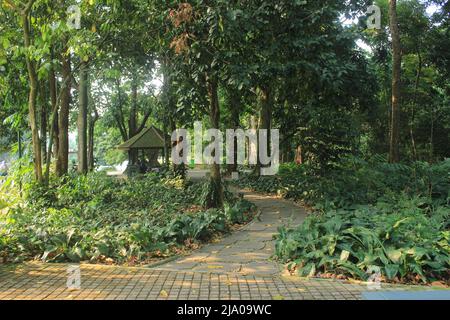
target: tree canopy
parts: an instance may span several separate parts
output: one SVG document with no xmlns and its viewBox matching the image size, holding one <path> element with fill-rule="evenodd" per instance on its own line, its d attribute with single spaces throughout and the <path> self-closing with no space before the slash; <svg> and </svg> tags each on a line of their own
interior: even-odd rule
<svg viewBox="0 0 450 320">
<path fill-rule="evenodd" d="M 0 12 L 0 121 L 2 150 L 13 150 L 19 131 L 33 161 L 36 179 L 45 184 L 52 172 L 62 177 L 69 171 L 70 135 L 77 132 L 78 169 L 81 174 L 94 169 L 96 164 L 111 164 L 124 158 L 113 147 L 136 135 L 149 125 L 154 125 L 168 134 L 180 127 L 192 129 L 195 121 L 201 121 L 213 128 L 236 128 L 280 129 L 282 160 L 288 162 L 297 158 L 315 164 L 319 170 L 327 170 L 343 155 L 348 153 L 362 155 L 389 154 L 392 162 L 417 160 L 434 162 L 449 156 L 450 128 L 448 65 L 448 1 L 403 0 L 397 1 L 379 0 L 374 3 L 381 8 L 381 29 L 370 29 L 367 24 L 369 1 L 358 0 L 338 1 L 268 1 L 260 0 L 238 1 L 130 1 L 88 0 L 84 1 L 4 0 Z M 211 178 L 218 193 L 222 194 L 220 165 L 213 165 Z M 129 161 L 137 162 L 137 154 L 130 152 Z M 254 173 L 259 174 L 259 162 Z"/>
</svg>

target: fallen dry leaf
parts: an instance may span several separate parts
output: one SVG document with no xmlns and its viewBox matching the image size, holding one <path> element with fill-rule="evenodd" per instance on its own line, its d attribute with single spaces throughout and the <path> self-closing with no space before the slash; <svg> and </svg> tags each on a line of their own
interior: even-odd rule
<svg viewBox="0 0 450 320">
<path fill-rule="evenodd" d="M 167 292 L 168 291 L 162 290 L 160 293 L 160 297 L 167 298 L 169 296 Z"/>
<path fill-rule="evenodd" d="M 434 281 L 436 282 L 432 282 L 431 285 L 431 286 L 436 287 L 442 288 L 446 288 L 448 287 L 445 283 L 438 281 Z"/>
</svg>

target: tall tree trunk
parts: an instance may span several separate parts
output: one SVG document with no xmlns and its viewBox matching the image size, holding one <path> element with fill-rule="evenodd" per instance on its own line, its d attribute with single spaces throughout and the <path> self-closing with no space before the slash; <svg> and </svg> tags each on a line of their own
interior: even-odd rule
<svg viewBox="0 0 450 320">
<path fill-rule="evenodd" d="M 68 173 L 69 135 L 69 117 L 71 98 L 71 82 L 72 78 L 71 71 L 71 63 L 69 54 L 66 56 L 67 52 L 67 48 L 65 48 L 61 56 L 63 82 L 61 90 L 61 103 L 58 122 L 59 134 L 58 140 L 59 142 L 57 162 L 56 171 L 58 176 L 63 176 Z"/>
<path fill-rule="evenodd" d="M 87 143 L 87 123 L 88 101 L 88 66 L 86 61 L 82 61 L 80 67 L 79 94 L 79 109 L 77 122 L 78 134 L 78 172 L 81 174 L 86 174 L 88 171 Z"/>
<path fill-rule="evenodd" d="M 418 159 L 417 149 L 416 144 L 414 133 L 415 109 L 416 109 L 418 94 L 418 89 L 419 87 L 422 70 L 422 58 L 419 50 L 417 50 L 418 60 L 418 64 L 415 84 L 414 91 L 413 102 L 412 100 L 410 127 L 410 134 L 413 156 L 415 161 L 419 160 Z"/>
<path fill-rule="evenodd" d="M 89 121 L 88 138 L 88 158 L 87 156 L 88 168 L 89 172 L 93 172 L 95 168 L 94 146 L 95 123 L 96 121 L 92 119 Z"/>
<path fill-rule="evenodd" d="M 389 159 L 390 163 L 396 163 L 400 161 L 400 153 L 399 149 L 400 137 L 400 116 L 401 82 L 401 66 L 402 56 L 400 38 L 400 34 L 397 15 L 397 0 L 390 0 L 389 3 L 390 26 L 392 39 L 393 61 L 392 90 L 392 102 L 390 146 Z"/>
<path fill-rule="evenodd" d="M 230 115 L 230 119 L 229 128 L 235 130 L 239 129 L 240 125 L 240 110 L 242 110 L 242 105 L 241 100 L 240 93 L 234 90 L 229 89 L 228 96 L 229 100 L 228 102 Z M 237 137 L 235 137 L 234 142 L 234 164 L 227 164 L 227 171 L 230 175 L 234 172 L 238 172 L 238 166 L 237 162 L 238 160 L 238 156 Z"/>
<path fill-rule="evenodd" d="M 29 14 L 31 7 L 29 9 L 22 13 L 23 30 L 25 47 L 27 49 L 26 56 L 26 62 L 30 84 L 28 102 L 29 114 L 29 118 L 32 136 L 32 142 L 34 161 L 34 169 L 36 178 L 39 183 L 43 182 L 41 143 L 39 135 L 39 130 L 37 122 L 37 112 L 36 107 L 38 83 L 38 77 L 36 72 L 35 63 L 30 58 L 28 50 L 31 46 L 31 34 L 29 22 Z"/>
<path fill-rule="evenodd" d="M 169 135 L 170 137 L 176 129 L 176 122 L 174 116 L 176 109 L 176 104 L 173 92 L 172 70 L 172 66 L 171 61 L 169 57 L 165 57 L 164 62 L 162 68 L 164 74 L 163 93 L 163 97 L 165 105 L 166 105 L 164 117 L 166 130 L 170 130 Z M 169 168 L 170 164 L 170 154 L 172 149 L 178 144 L 175 142 L 167 141 L 166 164 Z M 184 164 L 180 165 L 176 165 L 174 162 L 173 167 L 173 171 L 178 172 L 184 174 Z"/>
<path fill-rule="evenodd" d="M 270 150 L 270 132 L 272 121 L 272 94 L 271 90 L 269 86 L 260 86 L 258 89 L 258 103 L 260 112 L 259 119 L 259 123 L 258 130 L 268 130 L 267 141 L 268 150 Z M 255 170 L 255 175 L 261 175 L 261 170 L 262 165 L 260 162 L 260 158 L 258 154 L 258 163 Z M 261 142 L 258 134 L 258 152 L 259 154 L 260 146 Z"/>
<path fill-rule="evenodd" d="M 58 126 L 58 118 L 59 118 L 57 95 L 57 85 L 56 76 L 54 71 L 54 67 L 52 64 L 49 74 L 49 89 L 51 105 L 51 110 L 53 110 L 52 116 L 54 119 L 52 122 L 51 132 L 50 137 L 53 137 L 53 141 L 54 147 L 51 142 L 49 148 L 53 148 L 53 154 L 56 158 L 58 154 L 59 142 L 58 137 L 59 133 Z M 53 51 L 51 48 L 51 56 L 52 62 L 54 57 L 53 55 Z"/>
<path fill-rule="evenodd" d="M 165 122 L 166 130 L 170 130 L 169 134 L 170 138 L 175 129 L 176 131 L 176 126 L 174 121 L 172 112 L 175 108 L 175 102 L 172 93 L 172 78 L 170 66 L 168 59 L 167 59 L 165 64 L 164 73 L 164 92 L 165 101 L 167 105 L 167 110 L 165 114 L 165 118 L 169 120 Z M 170 156 L 171 150 L 175 145 L 171 144 L 171 141 L 166 141 L 166 165 L 169 169 L 170 165 Z"/>
<path fill-rule="evenodd" d="M 221 176 L 220 168 L 220 164 L 213 163 L 211 166 L 210 188 L 206 204 L 207 208 L 222 208 L 224 203 L 224 193 Z M 213 129 L 220 129 L 220 109 L 218 95 L 218 81 L 216 77 L 207 77 L 206 81 L 210 107 L 209 114 L 210 112 L 210 119 L 211 125 Z"/>
<path fill-rule="evenodd" d="M 127 129 L 125 123 L 123 112 L 123 102 L 121 90 L 121 82 L 120 78 L 116 78 L 116 85 L 118 100 L 118 112 L 114 113 L 114 117 L 115 119 L 120 132 L 123 140 L 123 142 L 126 142 L 130 138 L 128 135 Z"/>
<path fill-rule="evenodd" d="M 50 174 L 50 170 L 51 162 L 53 157 L 58 155 L 58 116 L 57 86 L 56 75 L 55 75 L 53 62 L 54 58 L 54 52 L 52 46 L 50 49 L 50 54 L 51 64 L 48 77 L 49 91 L 51 110 L 51 114 L 50 125 L 48 129 L 49 139 L 47 154 L 45 176 L 45 181 L 48 185 Z"/>
<path fill-rule="evenodd" d="M 172 133 L 176 131 L 176 122 L 173 116 L 171 115 L 169 115 L 169 125 L 171 132 Z M 184 176 L 184 164 L 180 164 L 180 165 L 173 163 L 173 171 L 176 173 L 182 173 Z M 176 147 L 178 142 L 174 141 L 171 143 L 171 147 L 172 149 Z"/>
<path fill-rule="evenodd" d="M 95 168 L 94 147 L 95 125 L 99 118 L 99 115 L 94 102 L 91 98 L 92 111 L 89 114 L 89 119 L 88 140 L 88 165 L 89 171 L 93 172 Z"/>
<path fill-rule="evenodd" d="M 129 131 L 128 135 L 130 139 L 137 134 L 137 119 L 138 97 L 138 88 L 137 77 L 134 72 L 131 87 L 132 92 L 131 93 L 131 106 L 129 122 Z M 138 153 L 136 149 L 129 149 L 129 159 L 132 164 L 136 164 L 138 160 Z"/>
<path fill-rule="evenodd" d="M 164 136 L 164 165 L 167 167 L 169 167 L 170 157 L 170 151 L 169 153 L 170 145 L 170 141 L 167 137 L 167 133 L 168 127 L 167 129 L 167 124 L 164 120 L 163 129 L 162 129 Z"/>
<path fill-rule="evenodd" d="M 298 146 L 296 152 L 296 158 L 295 160 L 296 164 L 300 165 L 303 164 L 303 158 L 302 147 L 300 146 Z"/>
<path fill-rule="evenodd" d="M 434 142 L 435 120 L 435 112 L 434 107 L 432 104 L 431 117 L 430 136 L 430 143 L 429 158 L 429 162 L 432 163 L 434 162 Z"/>
<path fill-rule="evenodd" d="M 49 182 L 50 170 L 52 155 L 58 155 L 58 107 L 56 87 L 56 79 L 55 74 L 53 70 L 53 66 L 52 65 L 49 75 L 49 88 L 51 103 L 51 118 L 49 132 L 50 139 L 49 140 L 47 155 L 46 163 L 45 180 L 47 184 Z M 51 152 L 53 148 L 53 153 Z"/>
<path fill-rule="evenodd" d="M 39 93 L 40 91 L 40 102 L 41 106 L 40 115 L 40 129 L 41 147 L 42 159 L 43 163 L 46 163 L 48 155 L 47 154 L 47 140 L 48 118 L 48 112 L 49 112 L 48 108 L 47 91 L 47 87 L 45 86 L 45 82 L 41 82 Z"/>
</svg>

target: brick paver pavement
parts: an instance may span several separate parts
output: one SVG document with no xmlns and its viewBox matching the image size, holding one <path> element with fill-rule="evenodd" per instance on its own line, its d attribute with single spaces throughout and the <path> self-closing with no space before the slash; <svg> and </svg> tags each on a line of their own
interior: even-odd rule
<svg viewBox="0 0 450 320">
<path fill-rule="evenodd" d="M 233 234 L 218 243 L 207 245 L 191 255 L 155 268 L 135 268 L 81 264 L 79 268 L 81 284 L 73 289 L 73 283 L 67 280 L 74 275 L 69 272 L 70 264 L 50 264 L 28 263 L 17 266 L 0 267 L 0 299 L 27 299 L 42 300 L 46 299 L 105 300 L 153 300 L 157 299 L 180 300 L 236 300 L 287 299 L 306 300 L 325 299 L 329 300 L 342 299 L 361 299 L 361 293 L 368 290 L 368 285 L 338 281 L 310 279 L 306 280 L 281 274 L 282 267 L 270 259 L 274 250 L 273 236 L 279 226 L 288 223 L 297 224 L 302 222 L 306 215 L 303 209 L 290 202 L 270 196 L 264 196 L 252 193 L 246 193 L 246 197 L 257 205 L 261 211 L 259 219 Z M 393 286 L 383 285 L 382 290 L 397 290 L 424 289 L 419 287 Z"/>
<path fill-rule="evenodd" d="M 241 275 L 224 274 L 218 273 L 170 271 L 153 269 L 105 266 L 81 264 L 81 284 L 80 289 L 68 289 L 67 285 L 68 273 L 68 265 L 62 264 L 51 264 L 27 263 L 14 268 L 0 268 L 0 300 L 151 300 L 300 300 L 336 300 L 361 299 L 361 293 L 369 290 L 365 284 L 347 283 L 341 281 L 300 279 L 296 277 Z M 396 290 L 408 290 L 412 288 L 400 286 L 383 286 L 383 291 Z"/>
</svg>

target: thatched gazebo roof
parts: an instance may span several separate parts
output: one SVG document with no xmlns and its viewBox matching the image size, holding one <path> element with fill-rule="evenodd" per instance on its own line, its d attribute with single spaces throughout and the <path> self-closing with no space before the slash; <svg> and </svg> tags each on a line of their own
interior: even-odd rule
<svg viewBox="0 0 450 320">
<path fill-rule="evenodd" d="M 164 138 L 165 134 L 157 128 L 152 126 L 144 129 L 141 132 L 124 143 L 118 146 L 118 150 L 128 151 L 132 149 L 165 149 L 166 140 Z M 166 137 L 166 139 L 171 139 Z"/>
</svg>

